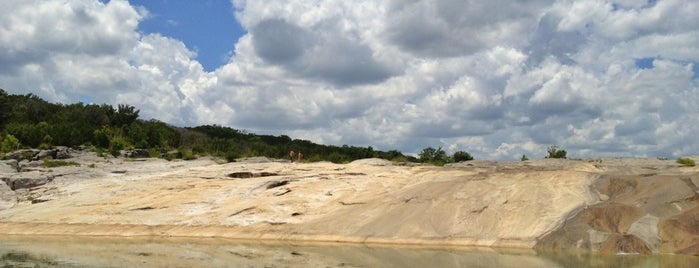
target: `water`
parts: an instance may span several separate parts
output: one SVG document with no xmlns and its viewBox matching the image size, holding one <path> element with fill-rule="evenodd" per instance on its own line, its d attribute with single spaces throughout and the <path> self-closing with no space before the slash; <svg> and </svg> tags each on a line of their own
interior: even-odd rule
<svg viewBox="0 0 699 268">
<path fill-rule="evenodd" d="M 0 267 L 515 267 L 519 268 L 528 267 L 699 267 L 699 257 L 675 255 L 614 255 L 555 253 L 544 253 L 531 250 L 499 250 L 483 248 L 436 248 L 381 246 L 371 246 L 348 244 L 296 244 L 214 239 L 152 238 L 96 238 L 74 237 L 10 237 L 0 237 Z"/>
</svg>

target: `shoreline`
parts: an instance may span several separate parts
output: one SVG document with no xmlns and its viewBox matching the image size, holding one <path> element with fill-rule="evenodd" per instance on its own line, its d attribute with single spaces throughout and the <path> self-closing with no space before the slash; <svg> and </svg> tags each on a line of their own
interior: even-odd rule
<svg viewBox="0 0 699 268">
<path fill-rule="evenodd" d="M 328 235 L 280 234 L 271 233 L 263 234 L 247 233 L 244 227 L 232 226 L 217 226 L 213 225 L 199 226 L 155 225 L 156 226 L 125 224 L 100 224 L 66 223 L 59 224 L 49 223 L 16 223 L 0 222 L 0 234 L 18 237 L 34 237 L 51 236 L 60 237 L 64 236 L 111 238 L 144 238 L 207 239 L 225 239 L 255 242 L 319 244 L 334 244 L 371 245 L 396 247 L 463 248 L 479 248 L 495 250 L 534 250 L 534 244 L 522 241 L 480 241 L 476 239 L 460 238 L 455 239 L 438 237 L 430 239 L 421 238 L 404 239 L 369 237 L 356 237 Z"/>
</svg>

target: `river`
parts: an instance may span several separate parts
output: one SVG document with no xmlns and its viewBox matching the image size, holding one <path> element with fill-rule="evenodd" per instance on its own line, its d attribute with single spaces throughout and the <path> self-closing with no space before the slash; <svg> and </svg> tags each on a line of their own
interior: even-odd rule
<svg viewBox="0 0 699 268">
<path fill-rule="evenodd" d="M 68 237 L 64 236 L 7 236 L 0 238 L 0 267 L 515 267 L 519 268 L 528 267 L 699 267 L 699 257 L 676 255 L 606 255 L 582 253 L 550 253 L 525 250 L 481 248 L 431 248 L 407 246 L 372 246 L 353 244 L 311 244 L 229 240 L 225 239 L 153 238 Z"/>
</svg>

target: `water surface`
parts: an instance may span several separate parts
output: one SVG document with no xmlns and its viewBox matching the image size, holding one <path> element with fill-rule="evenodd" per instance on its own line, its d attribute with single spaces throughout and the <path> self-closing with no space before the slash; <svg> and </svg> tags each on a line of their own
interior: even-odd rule
<svg viewBox="0 0 699 268">
<path fill-rule="evenodd" d="M 68 237 L 62 236 L 44 237 L 10 236 L 0 238 L 0 267 L 515 267 L 519 268 L 526 267 L 699 267 L 699 257 L 674 255 L 607 255 L 575 253 L 546 253 L 529 250 L 504 250 L 484 248 L 435 248 L 392 246 L 371 246 L 351 244 L 319 244 L 262 242 L 221 239 L 147 238 Z"/>
</svg>

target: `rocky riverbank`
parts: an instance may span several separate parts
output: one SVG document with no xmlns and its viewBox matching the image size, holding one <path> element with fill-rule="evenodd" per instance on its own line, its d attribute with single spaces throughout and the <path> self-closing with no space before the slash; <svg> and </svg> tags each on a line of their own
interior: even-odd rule
<svg viewBox="0 0 699 268">
<path fill-rule="evenodd" d="M 603 252 L 699 254 L 699 168 L 682 166 L 671 160 L 646 159 L 538 160 L 510 163 L 483 161 L 464 162 L 443 167 L 423 166 L 407 166 L 376 159 L 366 159 L 343 165 L 328 163 L 291 163 L 260 158 L 231 163 L 220 163 L 208 158 L 186 161 L 100 157 L 91 152 L 73 151 L 69 160 L 81 165 L 50 168 L 34 165 L 21 165 L 12 161 L 0 163 L 0 201 L 0 233 L 22 235 L 169 236 L 348 242 L 535 248 L 562 250 L 576 249 Z"/>
</svg>

